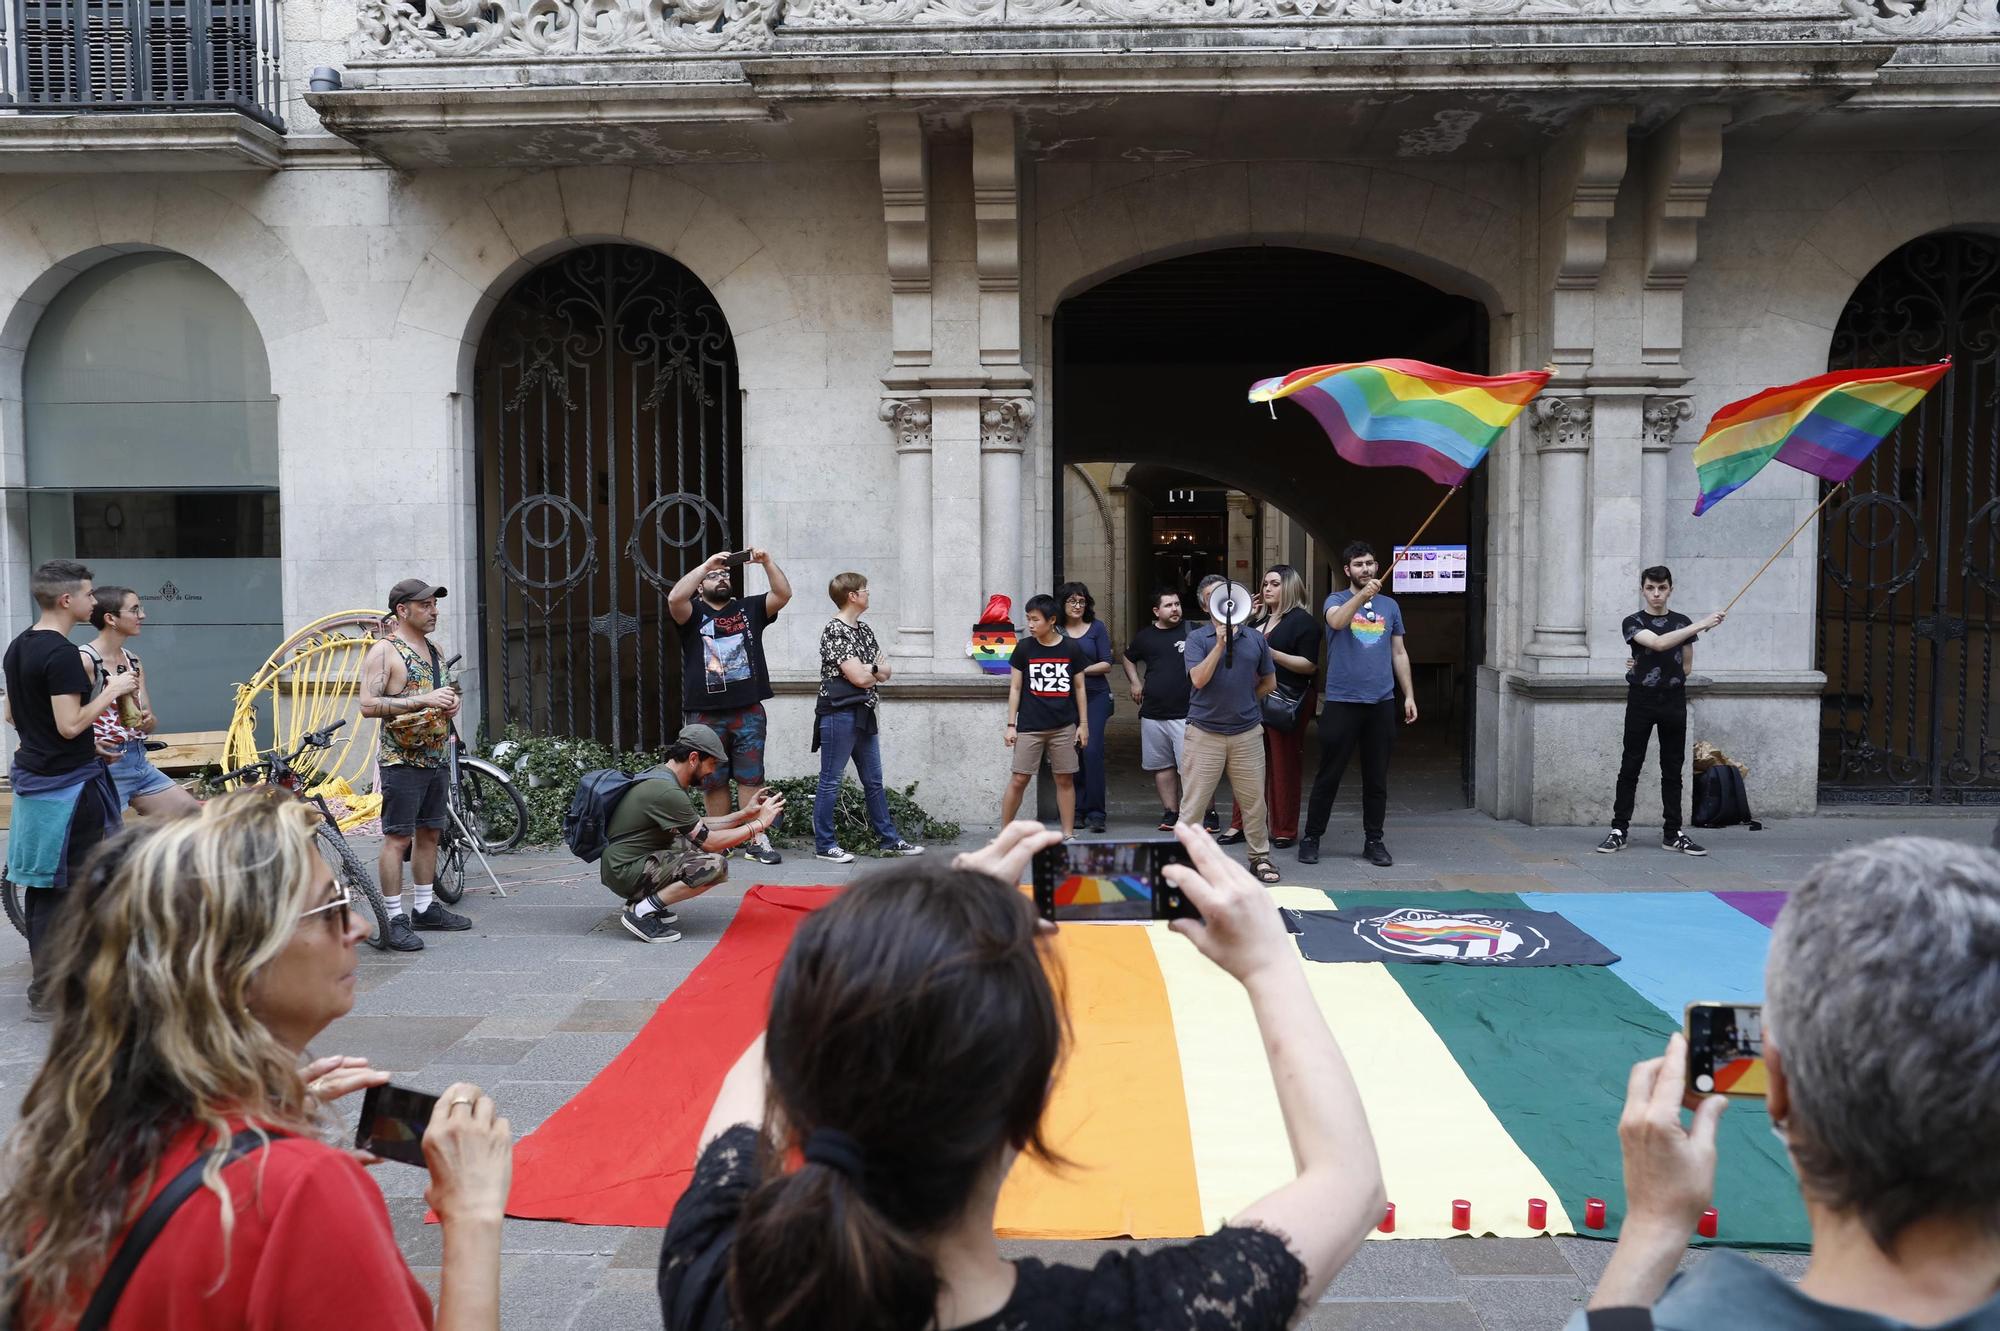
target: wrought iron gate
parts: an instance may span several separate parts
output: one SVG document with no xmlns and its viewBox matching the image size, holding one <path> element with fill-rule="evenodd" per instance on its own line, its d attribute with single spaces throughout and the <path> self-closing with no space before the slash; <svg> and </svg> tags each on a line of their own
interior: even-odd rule
<svg viewBox="0 0 2000 1331">
<path fill-rule="evenodd" d="M 739 403 L 734 345 L 721 309 L 701 282 L 678 262 L 634 246 L 600 245 L 574 251 L 531 272 L 503 300 L 482 343 L 477 370 L 483 537 L 492 560 L 482 587 L 487 676 L 494 683 L 491 720 L 541 733 L 590 737 L 622 749 L 660 748 L 678 730 L 680 709 L 679 652 L 666 594 L 683 573 L 711 553 L 731 548 L 741 524 Z"/>
<path fill-rule="evenodd" d="M 1955 368 L 1853 478 L 1850 491 L 1829 507 L 1822 527 L 1817 659 L 1828 680 L 1822 704 L 1821 800 L 1939 803 L 2000 802 L 2000 722 L 1993 687 L 1996 612 L 2000 613 L 2000 301 L 2000 241 L 1950 232 L 1915 240 L 1884 260 L 1857 288 L 1836 330 L 1829 363 L 1833 369 L 1926 363 L 1950 355 Z"/>
</svg>

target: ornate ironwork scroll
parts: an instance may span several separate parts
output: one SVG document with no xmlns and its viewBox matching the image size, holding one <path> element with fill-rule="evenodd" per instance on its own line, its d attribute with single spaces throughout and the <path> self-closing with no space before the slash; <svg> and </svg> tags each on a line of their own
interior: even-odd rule
<svg viewBox="0 0 2000 1331">
<path fill-rule="evenodd" d="M 1948 232 L 1913 241 L 1886 259 L 1858 286 L 1836 330 L 1829 368 L 1922 364 L 1950 354 L 1955 368 L 1858 473 L 1822 523 L 1817 658 L 1828 679 L 1822 705 L 1821 799 L 1938 803 L 2000 802 L 2000 705 L 1993 686 L 1996 622 L 2000 614 L 2000 383 L 2000 241 Z"/>
<path fill-rule="evenodd" d="M 679 729 L 679 640 L 665 603 L 672 584 L 709 553 L 731 547 L 741 526 L 740 429 L 734 344 L 722 311 L 703 284 L 676 261 L 634 246 L 599 245 L 574 251 L 531 272 L 505 297 L 485 336 L 478 362 L 482 532 L 489 553 L 483 620 L 488 679 L 495 681 L 492 721 L 545 733 L 591 737 L 625 750 L 661 747 Z"/>
</svg>

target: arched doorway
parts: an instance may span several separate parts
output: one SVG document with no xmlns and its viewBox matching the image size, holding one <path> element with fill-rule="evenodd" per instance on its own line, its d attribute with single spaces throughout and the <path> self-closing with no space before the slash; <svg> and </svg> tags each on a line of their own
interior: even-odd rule
<svg viewBox="0 0 2000 1331">
<path fill-rule="evenodd" d="M 1486 369 L 1488 336 L 1485 307 L 1394 269 L 1346 256 L 1277 245 L 1205 251 L 1126 272 L 1067 299 L 1055 310 L 1053 396 L 1057 476 L 1102 463 L 1127 463 L 1126 614 L 1111 630 L 1121 645 L 1137 629 L 1152 587 L 1137 585 L 1155 569 L 1193 568 L 1174 542 L 1226 552 L 1227 574 L 1254 583 L 1267 561 L 1301 565 L 1317 603 L 1339 579 L 1339 551 L 1351 539 L 1369 540 L 1385 562 L 1441 499 L 1440 489 L 1414 470 L 1357 468 L 1338 457 L 1308 413 L 1280 404 L 1274 413 L 1245 401 L 1252 381 L 1312 364 L 1402 356 L 1475 372 Z M 1465 547 L 1468 573 L 1462 589 L 1432 593 L 1410 580 L 1393 589 L 1403 609 L 1423 719 L 1398 739 L 1397 798 L 1424 807 L 1462 807 L 1471 802 L 1472 701 L 1476 666 L 1484 659 L 1485 469 L 1481 469 L 1424 534 L 1423 545 Z M 1060 537 L 1071 531 L 1057 487 L 1058 578 L 1071 572 Z M 1317 745 L 1307 745 L 1309 780 Z"/>
<path fill-rule="evenodd" d="M 165 731 L 220 731 L 230 723 L 235 687 L 283 635 L 277 410 L 264 341 L 244 302 L 223 279 L 193 259 L 161 250 L 110 256 L 74 277 L 50 300 L 29 341 L 22 369 L 28 568 L 52 558 L 77 559 L 92 569 L 98 586 L 127 586 L 138 592 L 149 617 L 137 649 L 150 663 L 148 690 Z"/>
<path fill-rule="evenodd" d="M 592 738 L 624 750 L 660 748 L 678 731 L 680 707 L 679 662 L 666 594 L 691 564 L 734 544 L 742 525 L 740 412 L 734 342 L 719 304 L 696 276 L 671 258 L 634 246 L 609 244 L 580 248 L 536 268 L 507 292 L 485 333 L 476 364 L 482 546 L 488 557 L 481 604 L 490 725 Z"/>
<path fill-rule="evenodd" d="M 1921 364 L 1952 356 L 1954 370 L 1874 453 L 1822 521 L 1817 663 L 1827 676 L 1821 742 L 1822 801 L 1953 803 L 2000 801 L 2000 711 L 1994 696 L 1995 616 L 2000 613 L 2000 240 L 1968 233 L 1941 233 L 1914 240 L 1883 260 L 1858 286 L 1838 323 L 1829 358 L 1829 369 Z"/>
</svg>

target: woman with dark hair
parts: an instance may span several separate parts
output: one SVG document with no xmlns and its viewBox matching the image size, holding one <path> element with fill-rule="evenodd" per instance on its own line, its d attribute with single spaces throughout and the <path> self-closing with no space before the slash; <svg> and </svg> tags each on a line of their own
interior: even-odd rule
<svg viewBox="0 0 2000 1331">
<path fill-rule="evenodd" d="M 1112 645 L 1107 627 L 1094 616 L 1094 599 L 1085 583 L 1070 581 L 1059 587 L 1056 594 L 1061 627 L 1076 643 L 1089 663 L 1084 668 L 1089 738 L 1081 754 L 1081 780 L 1078 795 L 1078 822 L 1094 833 L 1104 833 L 1108 807 L 1105 764 L 1105 736 L 1109 718 L 1115 709 L 1109 679 L 1113 661 Z"/>
<path fill-rule="evenodd" d="M 1265 755 L 1265 804 L 1273 847 L 1286 848 L 1296 844 L 1301 802 L 1302 746 L 1307 724 L 1316 709 L 1313 681 L 1317 668 L 1321 628 L 1317 618 L 1306 605 L 1308 593 L 1301 573 L 1293 566 L 1278 563 L 1265 572 L 1260 588 L 1257 613 L 1250 624 L 1264 635 L 1277 669 L 1277 686 L 1269 703 L 1289 705 L 1296 720 L 1286 729 L 1273 724 L 1268 703 L 1262 732 Z M 1230 831 L 1218 838 L 1219 844 L 1237 844 L 1244 840 L 1241 803 L 1237 804 Z"/>
<path fill-rule="evenodd" d="M 146 737 L 158 729 L 139 656 L 128 649 L 129 642 L 140 634 L 147 616 L 137 592 L 122 586 L 95 587 L 90 622 L 99 631 L 97 639 L 79 649 L 98 686 L 129 671 L 140 683 L 117 707 L 105 708 L 92 725 L 100 753 L 118 755 L 105 759 L 122 803 L 143 815 L 190 812 L 200 804 L 196 798 L 153 765 L 147 756 Z"/>
<path fill-rule="evenodd" d="M 1212 1235 L 1181 1244 L 1106 1255 L 1090 1270 L 1002 1258 L 993 1226 L 1006 1173 L 1021 1152 L 1055 1161 L 1043 1122 L 1067 1032 L 1060 999 L 1046 968 L 1044 925 L 1018 886 L 1034 853 L 1060 837 L 1034 823 L 1012 822 L 986 847 L 945 864 L 908 862 L 866 876 L 801 924 L 775 981 L 767 1032 L 731 1069 L 703 1131 L 693 1182 L 676 1207 L 664 1238 L 658 1284 L 667 1331 L 1113 1331 L 1277 1331 L 1314 1303 L 1384 1211 L 1380 1167 L 1353 1078 L 1308 988 L 1300 958 L 1263 889 L 1197 828 L 1176 828 L 1195 865 L 1165 870 L 1204 917 L 1171 926 L 1244 986 L 1262 1034 L 1299 1175 Z"/>
</svg>

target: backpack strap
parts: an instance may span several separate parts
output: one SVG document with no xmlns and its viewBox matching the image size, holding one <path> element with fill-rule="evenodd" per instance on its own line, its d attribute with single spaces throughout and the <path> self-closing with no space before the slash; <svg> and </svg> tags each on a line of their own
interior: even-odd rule
<svg viewBox="0 0 2000 1331">
<path fill-rule="evenodd" d="M 135 1221 L 101 1279 L 75 1331 L 105 1331 L 128 1282 L 148 1249 L 175 1213 L 201 1185 L 209 1153 L 201 1153 L 167 1184 Z M 267 1133 L 246 1129 L 235 1134 L 223 1162 L 225 1166 L 261 1149 L 268 1141 L 282 1140 L 290 1134 Z"/>
</svg>

